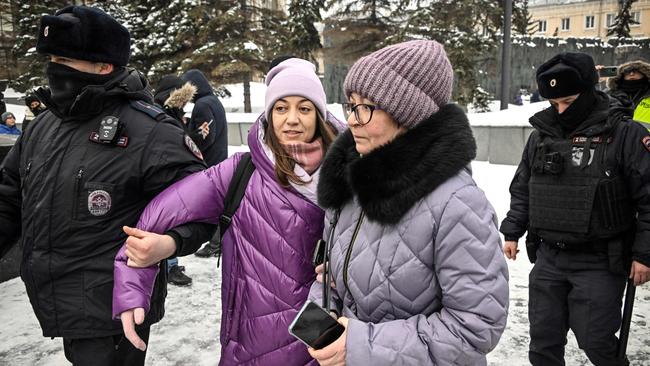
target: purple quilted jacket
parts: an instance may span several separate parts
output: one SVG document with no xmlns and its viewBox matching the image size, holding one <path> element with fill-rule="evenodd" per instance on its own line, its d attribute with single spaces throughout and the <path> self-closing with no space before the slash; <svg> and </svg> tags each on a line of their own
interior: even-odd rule
<svg viewBox="0 0 650 366">
<path fill-rule="evenodd" d="M 251 128 L 248 139 L 255 170 L 250 180 L 240 206 L 223 238 L 222 281 L 221 365 L 298 365 L 315 364 L 307 352 L 305 346 L 288 333 L 288 326 L 306 299 L 315 277 L 311 259 L 316 241 L 322 237 L 324 218 L 323 210 L 293 189 L 285 189 L 276 182 L 273 164 L 264 151 L 259 137 L 260 119 Z M 144 211 L 137 226 L 141 229 L 159 233 L 190 221 L 217 223 L 223 208 L 224 197 L 242 154 L 236 154 L 220 164 L 190 176 L 169 187 L 155 198 Z M 158 266 L 142 269 L 127 268 L 123 247 L 116 258 L 114 271 L 113 316 L 118 319 L 120 312 L 141 306 L 147 310 Z M 343 125 L 330 115 L 329 120 L 335 123 L 338 130 Z"/>
</svg>

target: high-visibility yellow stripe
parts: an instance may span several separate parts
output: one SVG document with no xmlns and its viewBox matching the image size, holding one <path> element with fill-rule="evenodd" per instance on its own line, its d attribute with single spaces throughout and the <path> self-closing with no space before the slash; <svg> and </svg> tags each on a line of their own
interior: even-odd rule
<svg viewBox="0 0 650 366">
<path fill-rule="evenodd" d="M 636 107 L 634 112 L 633 119 L 640 123 L 650 131 L 650 97 L 642 100 Z"/>
</svg>

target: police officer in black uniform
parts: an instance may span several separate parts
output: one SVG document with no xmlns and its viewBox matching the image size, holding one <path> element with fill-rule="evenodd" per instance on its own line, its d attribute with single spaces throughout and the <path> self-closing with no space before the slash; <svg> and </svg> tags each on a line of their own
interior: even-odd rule
<svg viewBox="0 0 650 366">
<path fill-rule="evenodd" d="M 644 128 L 631 120 L 631 112 L 594 87 L 598 79 L 592 57 L 581 53 L 561 53 L 540 66 L 536 72 L 540 94 L 551 102 L 551 106 L 529 118 L 535 130 L 529 138 L 520 163 L 510 186 L 511 207 L 500 228 L 506 239 L 504 251 L 508 258 L 516 259 L 518 239 L 528 230 L 527 253 L 535 264 L 529 277 L 530 362 L 534 365 L 564 365 L 564 350 L 568 328 L 573 331 L 580 347 L 594 365 L 623 365 L 627 362 L 616 358 L 617 340 L 615 334 L 621 324 L 621 302 L 628 274 L 638 286 L 647 281 L 650 275 L 650 164 L 650 136 Z"/>
<path fill-rule="evenodd" d="M 46 71 L 50 87 L 36 92 L 49 108 L 32 122 L 2 163 L 0 178 L 0 258 L 20 236 L 23 249 L 21 273 L 31 303 L 45 337 L 63 337 L 65 357 L 75 365 L 144 365 L 145 353 L 136 349 L 124 338 L 121 323 L 111 319 L 114 257 L 128 236 L 122 230 L 123 225 L 134 226 L 148 201 L 173 182 L 205 167 L 198 149 L 168 115 L 153 105 L 146 79 L 138 71 L 126 69 L 130 53 L 130 36 L 128 31 L 114 19 L 99 9 L 81 6 L 70 6 L 42 18 L 36 47 L 38 52 L 51 56 Z M 166 289 L 163 260 L 147 320 L 137 329 L 141 337 L 148 338 L 150 326 L 163 316 Z M 189 235 L 186 227 L 170 234 L 178 241 L 200 232 L 201 224 L 192 224 L 199 228 Z M 207 228 L 204 232 L 207 240 L 211 233 Z"/>
</svg>

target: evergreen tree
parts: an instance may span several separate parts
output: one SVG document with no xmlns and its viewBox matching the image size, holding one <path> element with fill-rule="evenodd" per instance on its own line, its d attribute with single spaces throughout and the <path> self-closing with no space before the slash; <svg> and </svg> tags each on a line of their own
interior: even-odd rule
<svg viewBox="0 0 650 366">
<path fill-rule="evenodd" d="M 531 35 L 536 32 L 536 23 L 532 21 L 532 16 L 528 9 L 528 0 L 513 0 L 513 9 L 512 20 L 513 30 L 517 33 L 523 35 Z"/>
<path fill-rule="evenodd" d="M 329 102 L 345 102 L 347 98 L 343 93 L 342 85 L 349 68 L 355 60 L 386 45 L 386 41 L 390 34 L 394 32 L 392 28 L 395 24 L 393 17 L 394 11 L 403 0 L 327 0 L 326 5 L 331 15 L 323 21 L 325 27 L 323 33 L 327 46 L 324 51 L 325 58 L 329 59 L 329 63 L 325 65 L 327 77 L 323 82 Z"/>
<path fill-rule="evenodd" d="M 393 23 L 392 18 L 393 9 L 398 5 L 398 1 L 392 0 L 329 0 L 328 7 L 336 9 L 334 16 L 341 19 L 354 20 L 377 26 L 387 25 Z"/>
<path fill-rule="evenodd" d="M 41 55 L 36 52 L 36 43 L 39 31 L 40 19 L 44 14 L 54 14 L 55 11 L 65 6 L 68 1 L 38 0 L 40 1 L 29 0 L 21 1 L 21 5 L 12 7 L 14 12 L 13 16 L 16 33 L 16 42 L 12 50 L 15 56 L 19 61 L 22 72 L 16 79 L 12 85 L 17 91 L 23 92 L 47 84 L 47 80 L 45 76 L 44 70 L 47 60 L 45 56 Z"/>
<path fill-rule="evenodd" d="M 479 113 L 488 112 L 490 111 L 490 106 L 489 106 L 491 94 L 485 90 L 479 86 L 477 86 L 473 94 L 473 112 Z"/>
<path fill-rule="evenodd" d="M 315 62 L 314 51 L 323 48 L 320 39 L 320 35 L 314 24 L 320 22 L 322 18 L 320 11 L 324 9 L 325 5 L 325 0 L 291 0 L 289 8 L 288 24 L 289 30 L 289 43 L 292 53 L 297 56 Z"/>
<path fill-rule="evenodd" d="M 403 20 L 403 24 L 396 36 L 391 38 L 390 42 L 398 42 L 410 39 L 433 39 L 443 44 L 455 72 L 456 80 L 454 99 L 461 104 L 465 105 L 476 99 L 480 99 L 476 70 L 477 61 L 483 57 L 487 57 L 497 46 L 500 40 L 498 31 L 502 24 L 503 8 L 496 2 L 492 0 L 467 0 L 463 1 L 449 0 L 419 1 L 415 0 L 408 3 L 398 15 Z"/>
<path fill-rule="evenodd" d="M 632 4 L 639 0 L 619 0 L 619 11 L 613 23 L 608 30 L 607 36 L 611 36 L 613 35 L 620 39 L 621 38 L 630 38 L 630 25 L 640 24 L 632 18 L 631 11 Z"/>
<path fill-rule="evenodd" d="M 178 72 L 188 46 L 182 39 L 188 38 L 195 30 L 189 13 L 198 5 L 198 1 L 154 0 L 113 0 L 111 1 L 100 1 L 93 5 L 101 8 L 114 17 L 122 24 L 129 29 L 131 36 L 131 51 L 130 66 L 135 68 L 144 73 L 155 87 L 158 80 L 166 74 Z"/>
<path fill-rule="evenodd" d="M 250 100 L 249 83 L 254 74 L 266 72 L 268 61 L 279 55 L 287 53 L 288 48 L 284 40 L 288 39 L 284 27 L 286 21 L 282 12 L 256 6 L 244 0 L 212 0 L 204 1 L 190 13 L 191 20 L 197 31 L 192 34 L 186 34 L 181 41 L 190 50 L 181 64 L 181 69 L 197 68 L 202 70 L 213 80 L 224 83 L 229 82 L 244 82 L 245 111 L 250 111 Z"/>
</svg>

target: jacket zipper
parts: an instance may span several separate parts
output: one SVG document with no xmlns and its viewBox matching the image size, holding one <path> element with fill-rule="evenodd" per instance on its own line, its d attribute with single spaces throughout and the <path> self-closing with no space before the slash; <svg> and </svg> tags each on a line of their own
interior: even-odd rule
<svg viewBox="0 0 650 366">
<path fill-rule="evenodd" d="M 343 279 L 345 287 L 348 293 L 351 293 L 348 284 L 348 275 L 349 263 L 351 259 L 352 250 L 362 223 L 364 216 L 363 210 L 360 215 L 354 230 L 353 235 L 347 250 L 345 259 L 344 263 L 343 274 Z"/>
<path fill-rule="evenodd" d="M 84 168 L 80 167 L 76 175 L 75 180 L 74 186 L 73 207 L 73 219 L 77 219 L 79 206 L 79 195 L 80 183 L 83 177 L 84 172 Z"/>
<path fill-rule="evenodd" d="M 25 168 L 25 172 L 24 176 L 22 180 L 21 186 L 21 190 L 24 194 L 27 181 L 31 168 L 33 160 L 29 160 Z"/>
</svg>

